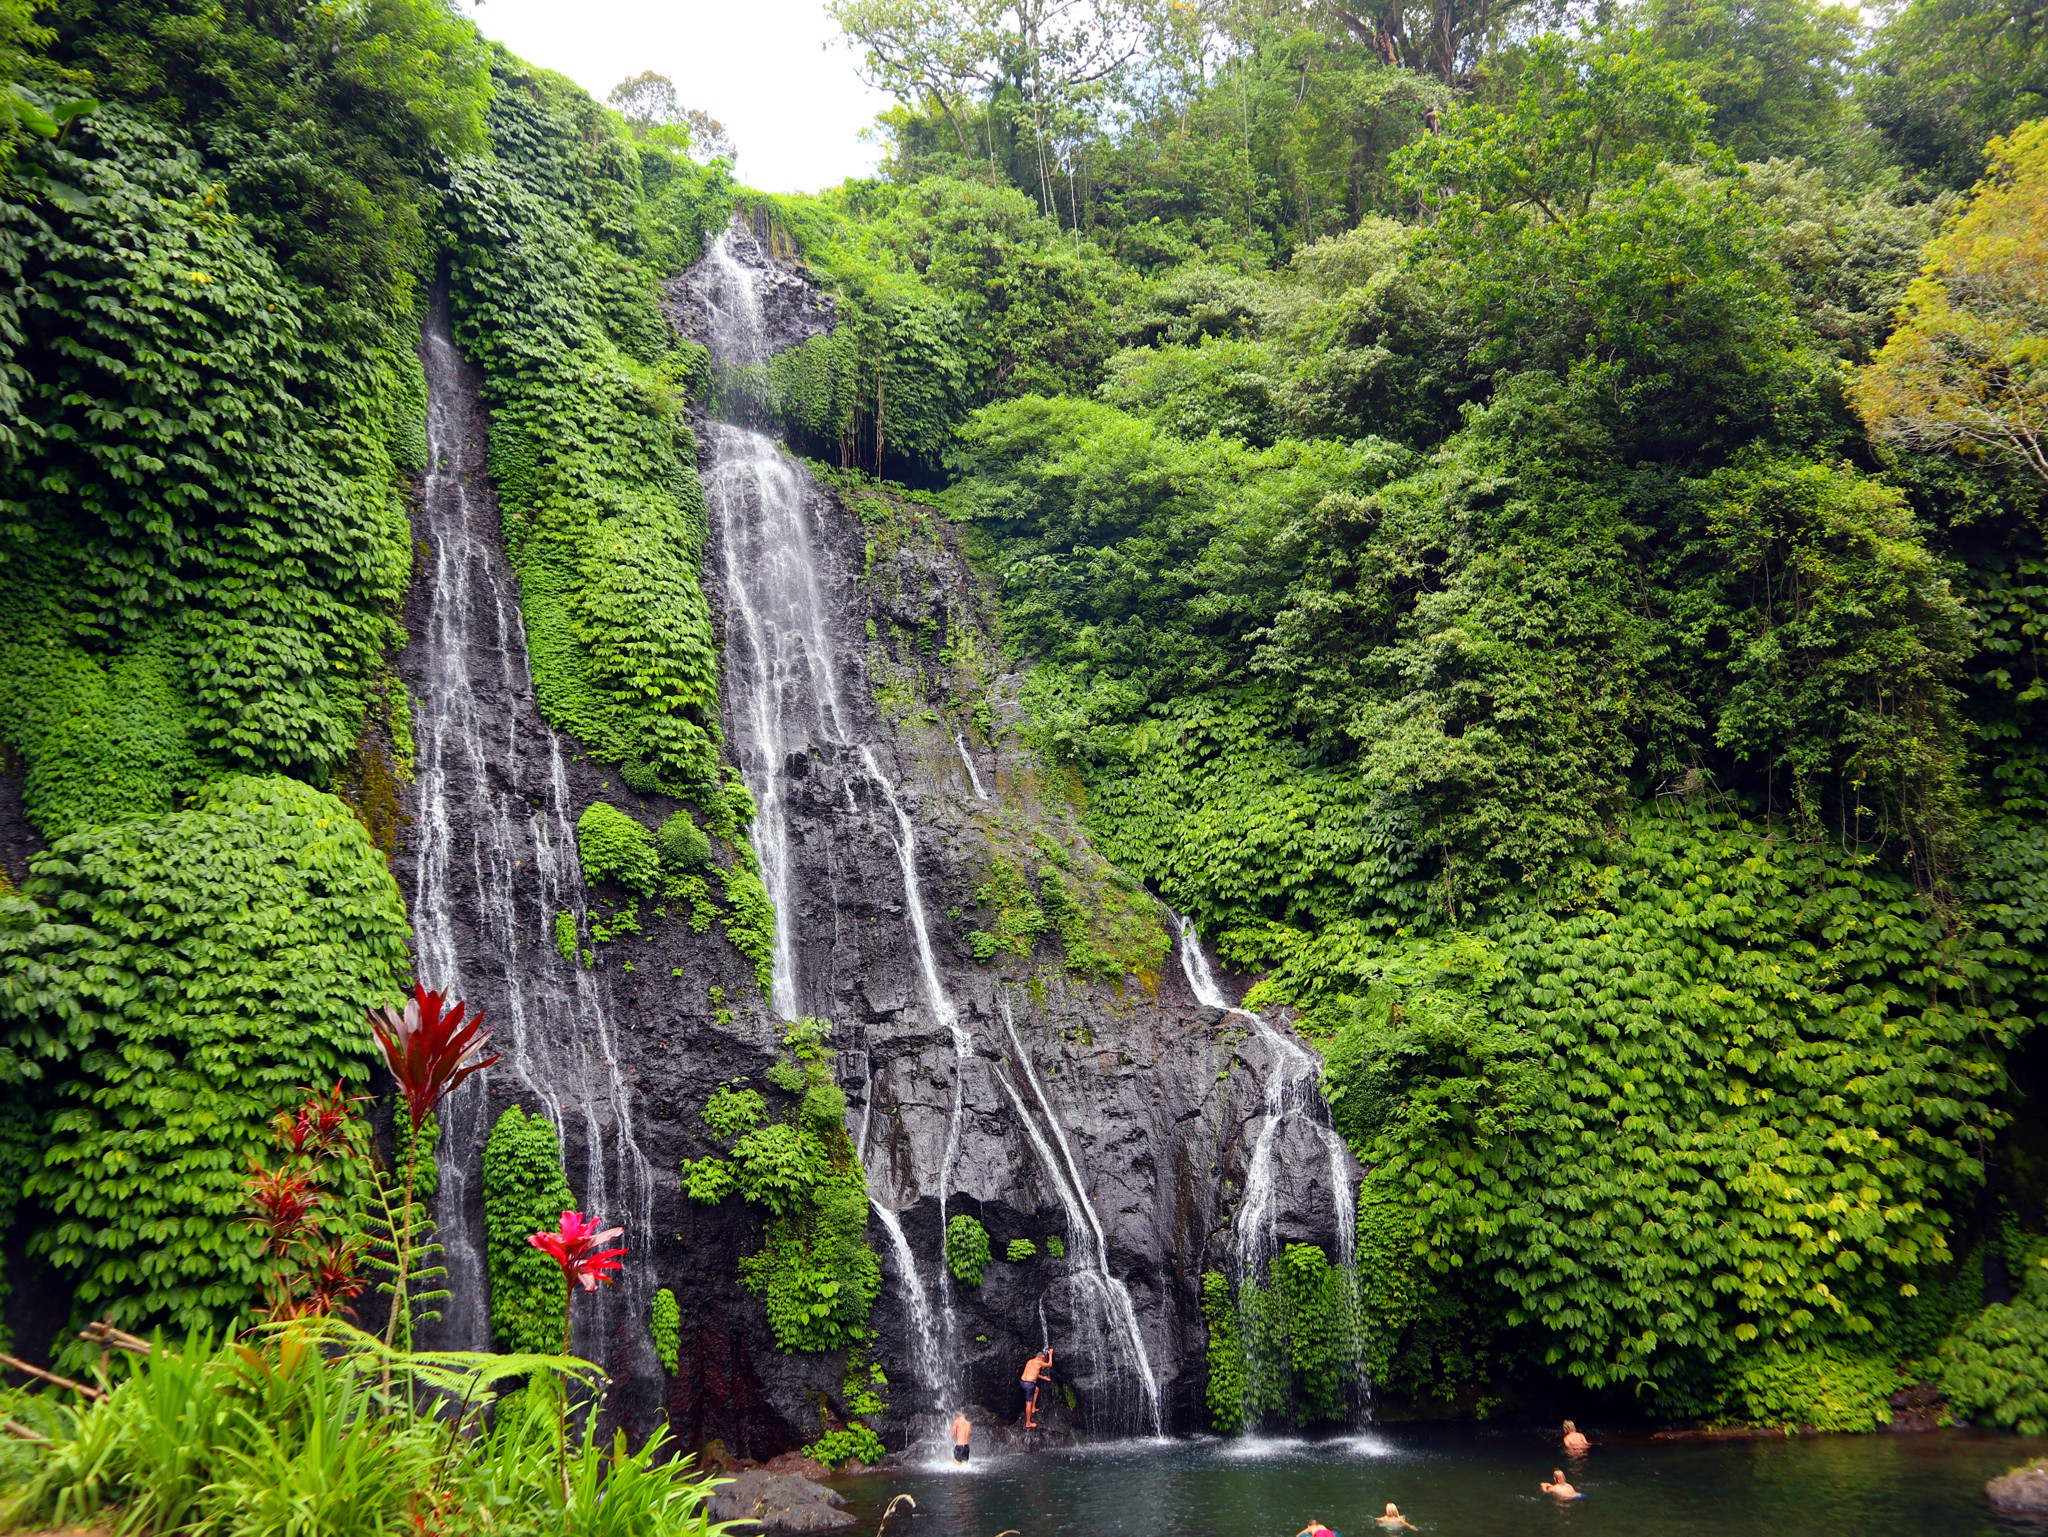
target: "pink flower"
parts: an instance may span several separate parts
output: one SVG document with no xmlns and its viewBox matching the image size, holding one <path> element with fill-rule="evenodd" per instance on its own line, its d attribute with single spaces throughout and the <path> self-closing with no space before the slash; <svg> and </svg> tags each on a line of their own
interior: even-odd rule
<svg viewBox="0 0 2048 1537">
<path fill-rule="evenodd" d="M 598 1246 L 623 1234 L 623 1229 L 615 1227 L 598 1232 L 598 1220 L 573 1211 L 563 1211 L 557 1232 L 539 1231 L 528 1236 L 529 1244 L 551 1256 L 561 1268 L 567 1281 L 587 1292 L 594 1291 L 600 1282 L 609 1284 L 622 1267 L 617 1257 L 628 1252 L 624 1246 L 600 1250 Z"/>
</svg>

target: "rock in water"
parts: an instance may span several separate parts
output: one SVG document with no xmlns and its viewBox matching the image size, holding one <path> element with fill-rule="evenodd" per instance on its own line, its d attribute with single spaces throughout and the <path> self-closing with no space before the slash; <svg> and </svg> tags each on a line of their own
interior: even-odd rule
<svg viewBox="0 0 2048 1537">
<path fill-rule="evenodd" d="M 1987 1482 L 1986 1494 L 1994 1510 L 2005 1515 L 2039 1517 L 2048 1516 L 2048 1461 L 2037 1461 L 2031 1464 L 2017 1468 Z"/>
<path fill-rule="evenodd" d="M 743 1470 L 714 1492 L 708 1506 L 708 1515 L 713 1522 L 734 1521 L 752 1523 L 769 1531 L 799 1533 L 830 1532 L 856 1525 L 854 1516 L 840 1508 L 845 1498 L 836 1491 L 800 1476 L 763 1469 Z"/>
</svg>

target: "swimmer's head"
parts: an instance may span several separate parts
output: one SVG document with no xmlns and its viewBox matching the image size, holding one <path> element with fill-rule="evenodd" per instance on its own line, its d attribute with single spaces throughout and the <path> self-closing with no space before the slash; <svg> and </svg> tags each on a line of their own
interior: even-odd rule
<svg viewBox="0 0 2048 1537">
<path fill-rule="evenodd" d="M 1395 1502 L 1388 1501 L 1386 1505 L 1385 1510 L 1385 1514 L 1390 1517 L 1398 1517 L 1399 1513 Z"/>
<path fill-rule="evenodd" d="M 1563 1421 L 1563 1429 L 1564 1433 L 1569 1434 L 1576 1433 L 1576 1427 L 1574 1422 L 1570 1420 Z"/>
</svg>

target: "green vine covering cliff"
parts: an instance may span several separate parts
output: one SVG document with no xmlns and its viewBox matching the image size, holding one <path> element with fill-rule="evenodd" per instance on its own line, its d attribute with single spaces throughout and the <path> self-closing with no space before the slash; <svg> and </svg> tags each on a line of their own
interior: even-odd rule
<svg viewBox="0 0 2048 1537">
<path fill-rule="evenodd" d="M 1333 1114 L 1361 1160 L 1357 1350 L 1380 1386 L 1418 1403 L 1474 1403 L 1560 1376 L 1653 1414 L 1869 1428 L 1901 1375 L 1952 1383 L 1958 1412 L 2005 1425 L 2038 1419 L 2031 1280 L 1988 1308 L 1988 1220 L 2037 1236 L 2048 1222 L 2037 1135 L 2016 1115 L 2044 1085 L 2034 1029 L 2048 1001 L 2047 491 L 2016 394 L 2039 345 L 2048 145 L 2010 71 L 2040 67 L 2040 44 L 1937 3 L 1906 4 L 1866 40 L 1838 13 L 1784 4 L 1717 21 L 1655 0 L 1562 32 L 1521 6 L 1506 33 L 1437 11 L 1428 48 L 1390 28 L 1371 44 L 1325 16 L 1240 13 L 1149 45 L 1146 72 L 1063 98 L 1056 146 L 1031 84 L 984 88 L 976 33 L 905 31 L 902 5 L 849 0 L 834 11 L 897 95 L 882 177 L 776 205 L 849 323 L 768 367 L 767 402 L 818 453 L 926 488 L 998 596 L 1002 643 L 1027 674 L 1028 744 L 1080 779 L 1095 847 L 1185 914 L 1324 1050 Z M 1215 1423 L 1334 1411 L 1319 1346 L 1294 1360 L 1292 1319 L 1322 1338 L 1305 1256 L 1267 1277 L 1204 1284 Z M 1027 954 L 1056 919 L 1056 893 L 1000 862 L 976 892 L 975 955 Z"/>
<path fill-rule="evenodd" d="M 367 1079 L 366 1007 L 396 1000 L 407 972 L 405 911 L 376 846 L 332 789 L 359 774 L 374 738 L 404 739 L 402 707 L 387 663 L 412 556 L 401 485 L 425 458 L 418 302 L 433 261 L 434 174 L 448 158 L 480 150 L 486 81 L 473 30 L 430 0 L 396 0 L 365 10 L 82 3 L 9 41 L 0 64 L 0 293 L 0 730 L 33 827 L 49 842 L 8 904 L 0 950 L 0 1095 L 9 1101 L 11 1219 L 85 1316 L 178 1329 L 225 1324 L 256 1297 L 258 1239 L 239 1225 L 244 1167 L 274 1113 L 305 1085 Z"/>
<path fill-rule="evenodd" d="M 741 825 L 718 772 L 717 665 L 709 611 L 699 581 L 705 535 L 703 495 L 694 470 L 695 444 L 681 411 L 680 386 L 690 364 L 656 306 L 655 278 L 694 257 L 706 224 L 724 217 L 723 184 L 655 147 L 643 152 L 611 115 L 566 81 L 498 56 L 488 122 L 496 158 L 464 162 L 452 171 L 446 211 L 454 242 L 450 267 L 459 343 L 482 366 L 492 419 L 489 464 L 504 512 L 541 708 L 553 724 L 573 732 L 636 789 L 691 797 L 713 814 L 715 831 L 736 837 Z"/>
<path fill-rule="evenodd" d="M 566 1285 L 558 1265 L 527 1242 L 531 1233 L 555 1230 L 562 1213 L 576 1207 L 563 1167 L 559 1136 L 544 1115 L 532 1116 L 515 1104 L 502 1112 L 494 1124 L 483 1155 L 483 1186 L 492 1333 L 501 1350 L 544 1353 L 560 1349 Z"/>
</svg>

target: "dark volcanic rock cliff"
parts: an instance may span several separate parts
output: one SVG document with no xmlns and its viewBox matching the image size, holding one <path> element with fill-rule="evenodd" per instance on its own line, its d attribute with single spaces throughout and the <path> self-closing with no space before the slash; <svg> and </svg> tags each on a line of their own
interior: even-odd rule
<svg viewBox="0 0 2048 1537">
<path fill-rule="evenodd" d="M 730 1454 L 762 1457 L 809 1439 L 844 1415 L 839 1358 L 777 1352 L 759 1300 L 738 1286 L 737 1259 L 759 1242 L 759 1218 L 737 1198 L 706 1208 L 683 1197 L 678 1162 L 719 1149 L 698 1114 L 717 1085 L 744 1075 L 759 1083 L 778 1046 L 782 1012 L 828 1017 L 876 1214 L 869 1231 L 885 1270 L 873 1357 L 888 1373 L 887 1412 L 863 1417 L 899 1444 L 913 1416 L 966 1401 L 1014 1412 L 1019 1363 L 1049 1335 L 1085 1431 L 1149 1431 L 1154 1413 L 1169 1431 L 1204 1424 L 1200 1274 L 1221 1264 L 1276 1054 L 1237 1015 L 1197 1003 L 1171 945 L 1170 915 L 1092 852 L 1079 826 L 1079 783 L 1044 764 L 1019 738 L 1018 681 L 999 661 L 975 582 L 944 523 L 896 497 L 832 489 L 746 429 L 699 421 L 700 464 L 711 502 L 711 597 L 723 631 L 727 747 L 763 806 L 755 836 L 785 935 L 773 1004 L 716 927 L 698 934 L 677 914 L 643 919 L 642 932 L 595 948 L 591 966 L 561 957 L 542 928 L 552 910 L 606 902 L 558 859 L 546 891 L 532 871 L 519 917 L 495 923 L 473 852 L 494 843 L 485 808 L 502 802 L 543 845 L 597 797 L 657 825 L 673 804 L 636 793 L 539 724 L 530 689 L 502 673 L 502 605 L 467 596 L 473 665 L 489 675 L 474 795 L 450 822 L 453 967 L 480 1001 L 523 990 L 559 1000 L 546 1028 L 588 1041 L 552 1089 L 498 1068 L 458 1144 L 471 1149 L 503 1104 L 518 1100 L 557 1114 L 578 1198 L 599 1178 L 626 1218 L 641 1280 L 578 1339 L 615 1372 L 629 1423 L 664 1410 L 685 1444 L 721 1439 Z M 737 227 L 713 258 L 670 286 L 672 318 L 720 351 L 718 307 L 741 272 L 756 294 L 755 343 L 766 355 L 828 329 L 831 314 L 808 284 Z M 1274 1143 L 1278 1234 L 1328 1244 L 1339 1223 L 1330 1167 L 1312 1126 L 1286 1123 Z M 957 1287 L 943 1269 L 943 1212 L 983 1222 L 996 1254 L 981 1288 Z M 676 1291 L 684 1322 L 678 1370 L 665 1377 L 646 1343 L 646 1300 L 656 1284 Z M 426 808 L 415 786 L 399 870 L 418 911 Z M 475 1183 L 443 1218 L 481 1242 Z M 442 596 L 426 561 L 412 615 L 417 636 Z M 418 697 L 429 661 L 417 646 L 406 674 Z M 434 388 L 473 391 L 473 381 L 446 369 Z M 1013 1238 L 1036 1243 L 1034 1258 L 1004 1259 Z M 480 1309 L 457 1336 L 478 1343 Z M 763 621 L 771 596 L 789 612 Z"/>
</svg>

